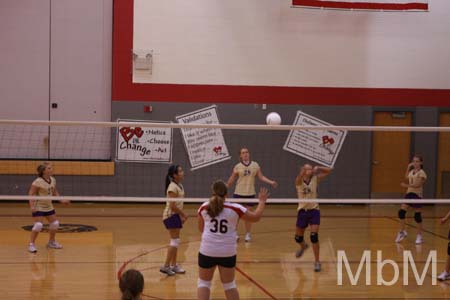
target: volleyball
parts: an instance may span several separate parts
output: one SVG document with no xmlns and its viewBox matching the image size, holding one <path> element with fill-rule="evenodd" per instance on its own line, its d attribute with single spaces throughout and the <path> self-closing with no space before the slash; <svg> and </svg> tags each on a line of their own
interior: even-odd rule
<svg viewBox="0 0 450 300">
<path fill-rule="evenodd" d="M 281 118 L 279 114 L 275 112 L 272 112 L 267 115 L 266 120 L 267 125 L 280 125 L 281 123 Z"/>
</svg>

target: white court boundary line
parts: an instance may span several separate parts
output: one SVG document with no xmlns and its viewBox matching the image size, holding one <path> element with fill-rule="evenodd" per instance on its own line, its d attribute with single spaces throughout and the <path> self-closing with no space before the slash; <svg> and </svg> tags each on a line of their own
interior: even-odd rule
<svg viewBox="0 0 450 300">
<path fill-rule="evenodd" d="M 107 127 L 137 127 L 172 128 L 207 128 L 222 129 L 245 130 L 331 130 L 361 131 L 364 132 L 379 131 L 384 132 L 388 131 L 405 132 L 450 132 L 450 127 L 398 126 L 310 126 L 288 125 L 272 125 L 250 124 L 193 124 L 171 123 L 157 123 L 147 122 L 144 127 L 142 122 L 121 122 L 120 124 L 117 122 L 94 122 L 88 121 L 84 122 L 78 121 L 51 121 L 29 120 L 10 120 L 0 119 L 0 125 L 25 125 L 48 126 L 84 126 Z"/>
<path fill-rule="evenodd" d="M 132 197 L 110 196 L 38 196 L 16 195 L 0 195 L 0 202 L 4 201 L 50 200 L 59 201 L 61 200 L 93 202 L 129 202 L 150 203 L 154 203 L 172 201 L 181 201 L 185 203 L 202 203 L 210 200 L 207 198 L 176 198 L 154 197 Z M 341 204 L 400 204 L 404 203 L 425 204 L 450 204 L 450 199 L 376 199 L 336 199 L 304 199 L 300 200 L 295 198 L 270 198 L 265 202 L 269 204 L 298 204 L 299 202 L 306 203 Z M 258 203 L 258 199 L 227 198 L 227 201 L 242 203 Z"/>
</svg>

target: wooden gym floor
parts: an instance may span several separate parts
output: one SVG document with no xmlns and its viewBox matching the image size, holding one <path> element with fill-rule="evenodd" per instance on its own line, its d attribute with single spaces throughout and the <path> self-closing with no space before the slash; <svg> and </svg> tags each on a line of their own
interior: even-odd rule
<svg viewBox="0 0 450 300">
<path fill-rule="evenodd" d="M 65 248 L 61 250 L 45 250 L 48 234 L 40 234 L 37 241 L 38 254 L 27 253 L 29 232 L 21 228 L 32 223 L 26 203 L 0 203 L 0 294 L 2 299 L 120 299 L 117 277 L 119 269 L 137 268 L 143 272 L 145 279 L 144 299 L 196 299 L 197 257 L 200 235 L 197 231 L 196 214 L 196 205 L 189 205 L 187 209 L 191 217 L 182 232 L 179 260 L 188 274 L 167 277 L 158 270 L 164 259 L 168 236 L 161 222 L 162 204 L 97 204 L 75 203 L 67 207 L 56 204 L 60 222 L 64 224 L 83 224 L 97 227 L 98 231 L 79 233 L 58 233 L 57 239 Z M 399 281 L 391 286 L 376 286 L 376 250 L 382 250 L 383 259 L 393 259 L 402 267 L 402 250 L 411 250 L 420 274 L 430 250 L 437 250 L 437 274 L 443 270 L 446 257 L 448 226 L 439 225 L 439 218 L 445 215 L 450 206 L 429 206 L 424 209 L 424 245 L 418 246 L 414 245 L 415 235 L 414 222 L 412 218 L 407 219 L 409 236 L 399 245 L 394 243 L 398 225 L 395 217 L 398 205 L 387 206 L 322 206 L 322 221 L 320 233 L 322 272 L 313 273 L 313 253 L 309 249 L 301 259 L 294 258 L 296 247 L 294 240 L 295 206 L 272 205 L 268 208 L 262 221 L 254 225 L 252 243 L 239 242 L 236 282 L 242 299 L 374 299 L 441 299 L 450 298 L 450 282 L 432 284 L 431 267 L 422 286 L 417 285 L 411 272 L 409 285 L 403 287 L 402 280 L 403 272 L 401 267 Z M 371 264 L 372 286 L 365 286 L 365 268 L 356 286 L 352 286 L 345 271 L 342 287 L 337 284 L 337 250 L 345 250 L 354 275 L 364 250 L 372 250 Z M 225 299 L 217 275 L 213 282 L 212 299 Z M 391 267 L 387 266 L 383 270 L 384 280 L 391 280 L 393 272 Z M 304 236 L 309 243 L 309 232 Z"/>
</svg>

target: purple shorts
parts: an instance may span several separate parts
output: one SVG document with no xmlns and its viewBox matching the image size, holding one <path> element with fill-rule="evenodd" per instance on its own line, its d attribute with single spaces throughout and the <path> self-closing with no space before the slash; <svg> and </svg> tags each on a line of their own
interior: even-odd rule
<svg viewBox="0 0 450 300">
<path fill-rule="evenodd" d="M 243 195 L 233 194 L 233 198 L 250 199 L 255 199 L 256 197 L 256 195 Z M 251 207 L 256 206 L 256 203 L 238 203 L 244 206 L 247 206 Z"/>
<path fill-rule="evenodd" d="M 414 193 L 409 193 L 407 194 L 406 194 L 404 198 L 407 199 L 422 199 L 421 197 Z M 409 205 L 411 207 L 416 208 L 420 208 L 424 205 L 420 204 L 407 203 L 406 205 Z"/>
<path fill-rule="evenodd" d="M 296 227 L 301 228 L 305 228 L 309 226 L 307 225 L 320 225 L 320 210 L 316 209 L 304 210 L 306 209 L 300 209 L 298 212 L 297 218 Z"/>
<path fill-rule="evenodd" d="M 32 212 L 32 217 L 49 216 L 53 215 L 55 214 L 55 210 L 53 208 L 53 210 L 46 212 L 40 211 Z"/>
<path fill-rule="evenodd" d="M 168 229 L 173 229 L 182 228 L 182 222 L 180 217 L 179 214 L 174 214 L 168 218 L 164 219 L 163 222 L 167 230 Z"/>
</svg>

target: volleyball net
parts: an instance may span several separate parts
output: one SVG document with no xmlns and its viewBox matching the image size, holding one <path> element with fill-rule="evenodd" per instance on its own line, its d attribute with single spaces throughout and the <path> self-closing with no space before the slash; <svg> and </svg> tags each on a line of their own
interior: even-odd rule
<svg viewBox="0 0 450 300">
<path fill-rule="evenodd" d="M 450 204 L 450 126 L 432 127 L 403 126 L 397 120 L 402 119 L 401 115 L 391 114 L 391 126 L 335 126 L 299 111 L 292 125 L 240 124 L 220 124 L 213 109 L 177 117 L 176 122 L 121 120 L 113 122 L 40 121 L 26 120 L 0 120 L 0 201 L 17 201 L 33 199 L 43 199 L 97 202 L 141 202 L 148 203 L 165 201 L 165 179 L 168 167 L 172 164 L 180 165 L 186 171 L 183 183 L 186 194 L 185 203 L 201 203 L 208 199 L 211 193 L 211 184 L 216 180 L 228 180 L 240 158 L 240 150 L 244 148 L 250 151 L 250 160 L 258 163 L 263 176 L 278 183 L 278 188 L 273 188 L 256 178 L 256 191 L 263 186 L 269 188 L 271 196 L 268 203 L 289 204 L 298 203 L 295 181 L 301 167 L 306 164 L 331 168 L 331 172 L 319 185 L 319 203 L 340 204 L 376 204 L 421 203 Z M 406 189 L 401 183 L 407 183 L 405 172 L 415 153 L 423 159 L 423 168 L 427 176 L 422 200 L 403 200 Z M 52 163 L 60 197 L 27 196 L 32 181 L 37 177 L 36 167 L 44 161 Z M 257 199 L 239 199 L 240 203 L 257 202 Z M 234 189 L 234 184 L 229 191 L 230 199 Z"/>
</svg>

